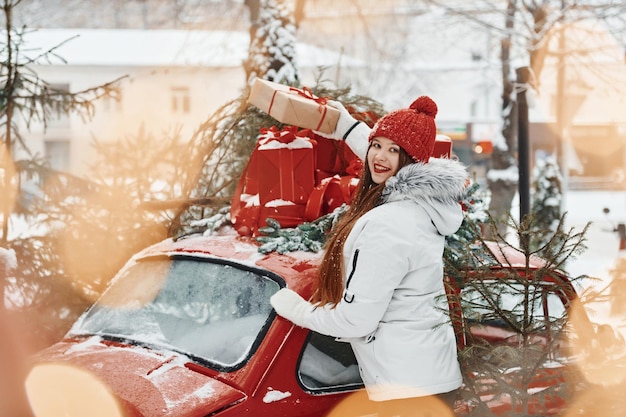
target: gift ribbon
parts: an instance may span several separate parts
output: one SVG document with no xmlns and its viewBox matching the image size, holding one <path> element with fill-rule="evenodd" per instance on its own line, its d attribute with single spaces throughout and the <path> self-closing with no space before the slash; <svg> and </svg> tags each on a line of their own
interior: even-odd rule
<svg viewBox="0 0 626 417">
<path fill-rule="evenodd" d="M 298 89 L 294 87 L 290 87 L 289 90 L 290 92 L 294 92 L 299 95 L 305 98 L 313 100 L 319 104 L 320 106 L 320 110 L 321 112 L 321 107 L 325 106 L 328 102 L 328 98 L 324 97 L 318 97 L 313 94 L 311 90 L 307 87 L 303 87 L 302 89 Z"/>
<path fill-rule="evenodd" d="M 307 87 L 303 87 L 302 89 L 298 89 L 294 87 L 290 87 L 289 91 L 294 92 L 299 95 L 305 98 L 310 99 L 318 103 L 318 111 L 322 113 L 322 117 L 321 117 L 320 121 L 315 130 L 319 130 L 325 118 L 327 111 L 326 105 L 329 100 L 325 97 L 318 97 L 313 94 L 311 90 Z"/>
<path fill-rule="evenodd" d="M 298 126 L 285 126 L 279 131 L 276 126 L 272 126 L 268 128 L 261 127 L 259 131 L 260 133 L 259 142 L 263 144 L 275 140 L 284 144 L 290 143 L 298 137 L 306 139 L 315 144 L 315 140 L 311 139 L 312 133 L 310 129 L 306 129 L 298 130 Z"/>
<path fill-rule="evenodd" d="M 293 87 L 289 87 L 289 93 L 294 93 L 305 98 L 315 101 L 319 105 L 317 110 L 323 114 L 317 126 L 314 130 L 319 130 L 325 118 L 327 111 L 326 105 L 329 99 L 325 97 L 318 97 L 314 95 L 308 87 L 304 87 L 300 89 Z M 277 93 L 283 90 L 279 90 L 275 89 L 273 93 L 269 106 L 267 114 L 271 114 L 271 110 Z"/>
<path fill-rule="evenodd" d="M 260 134 L 259 143 L 266 143 L 275 140 L 282 143 L 289 143 L 296 139 L 294 128 L 286 127 L 279 131 L 276 126 L 272 126 L 269 128 L 260 128 Z"/>
</svg>

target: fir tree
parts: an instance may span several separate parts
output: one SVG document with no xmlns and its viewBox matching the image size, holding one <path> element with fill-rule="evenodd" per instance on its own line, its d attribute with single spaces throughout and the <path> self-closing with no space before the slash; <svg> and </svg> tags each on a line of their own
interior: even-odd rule
<svg viewBox="0 0 626 417">
<path fill-rule="evenodd" d="M 34 346 L 44 346 L 60 337 L 59 328 L 64 332 L 73 319 L 88 303 L 82 296 L 68 296 L 74 289 L 71 282 L 65 279 L 62 257 L 69 251 L 59 238 L 59 231 L 63 229 L 56 216 L 73 197 L 95 191 L 97 185 L 87 180 L 51 169 L 46 161 L 27 147 L 20 134 L 20 126 L 30 129 L 36 122 L 46 128 L 50 121 L 68 113 L 78 114 L 85 120 L 89 120 L 95 112 L 95 100 L 104 97 L 115 99 L 118 94 L 115 81 L 77 92 L 68 92 L 56 88 L 38 75 L 33 68 L 37 65 L 63 60 L 55 51 L 60 45 L 44 51 L 28 49 L 24 44 L 24 37 L 31 30 L 24 27 L 18 28 L 13 25 L 13 13 L 20 0 L 2 0 L 2 7 L 5 25 L 0 42 L 3 52 L 0 62 L 0 127 L 3 132 L 0 150 L 0 246 L 15 250 L 18 266 L 10 276 L 0 280 L 0 309 L 6 308 L 23 313 L 28 321 L 38 322 L 31 341 Z M 28 235 L 11 234 L 12 223 L 17 221 L 29 224 L 30 228 Z M 26 182 L 35 185 L 35 192 L 23 186 Z"/>
<path fill-rule="evenodd" d="M 24 36 L 29 32 L 25 27 L 17 28 L 13 26 L 13 11 L 22 0 L 3 0 L 1 4 L 5 24 L 2 33 L 0 67 L 0 125 L 2 141 L 0 145 L 0 249 L 10 249 L 15 255 L 17 265 L 9 271 L 0 273 L 0 321 L 3 326 L 10 319 L 11 328 L 21 328 L 20 340 L 12 340 L 5 344 L 19 346 L 20 354 L 30 354 L 30 350 L 24 352 L 25 346 L 31 349 L 40 349 L 54 342 L 67 330 L 67 322 L 73 322 L 78 312 L 83 311 L 87 303 L 83 297 L 74 295 L 71 283 L 65 280 L 60 260 L 65 250 L 54 237 L 60 225 L 53 223 L 43 223 L 48 212 L 73 196 L 92 187 L 88 181 L 51 170 L 46 161 L 34 154 L 24 143 L 18 127 L 22 124 L 29 130 L 34 123 L 40 123 L 46 128 L 51 119 L 73 111 L 88 120 L 94 113 L 94 100 L 106 96 L 115 97 L 114 82 L 74 93 L 58 90 L 37 75 L 33 66 L 61 59 L 55 52 L 56 47 L 46 51 L 28 50 L 24 45 Z M 13 363 L 4 377 L 5 382 L 0 390 L 0 415 L 21 415 L 29 407 L 24 402 L 23 375 L 10 372 L 20 366 Z M 28 236 L 10 235 L 13 222 L 19 220 L 33 224 L 37 223 Z M 34 193 L 28 193 L 22 183 L 27 181 L 35 183 L 38 190 Z M 5 338 L 13 335 L 8 331 Z M 7 394 L 9 385 L 13 390 Z M 10 362 L 17 359 L 10 356 Z"/>
<path fill-rule="evenodd" d="M 555 156 L 549 156 L 545 158 L 537 160 L 533 172 L 533 195 L 531 212 L 534 217 L 534 221 L 535 229 L 530 236 L 530 242 L 531 248 L 536 249 L 543 247 L 550 238 L 558 229 L 561 216 L 562 196 L 562 178 Z"/>
<path fill-rule="evenodd" d="M 457 281 L 462 290 L 452 300 L 451 320 L 464 320 L 458 327 L 466 331 L 459 336 L 464 346 L 459 353 L 465 384 L 462 390 L 463 400 L 474 405 L 469 416 L 486 416 L 495 415 L 488 403 L 502 400 L 511 401 L 512 410 L 505 415 L 514 416 L 540 415 L 547 412 L 550 402 L 556 399 L 567 402 L 574 386 L 582 383 L 575 371 L 570 373 L 566 365 L 571 358 L 562 348 L 575 330 L 572 326 L 580 305 L 562 304 L 564 299 L 577 300 L 573 283 L 585 277 L 567 277 L 562 269 L 566 260 L 581 253 L 585 249 L 584 240 L 588 225 L 580 232 L 571 230 L 565 234 L 560 227 L 548 241 L 545 252 L 549 257 L 541 258 L 527 246 L 520 248 L 513 247 L 499 234 L 494 242 L 481 238 L 466 247 L 465 255 L 454 265 L 448 265 L 448 276 Z M 511 220 L 508 226 L 512 228 L 522 237 L 536 230 L 530 215 L 524 223 L 516 223 Z M 566 379 L 555 378 L 549 369 L 558 366 L 565 371 Z M 588 342 L 587 333 L 583 330 L 580 334 L 582 343 Z M 497 227 L 490 223 L 491 230 L 496 233 Z M 539 380 L 542 390 L 534 389 Z M 490 334 L 499 339 L 495 343 Z"/>
<path fill-rule="evenodd" d="M 482 190 L 477 182 L 471 182 L 462 198 L 461 205 L 464 211 L 464 218 L 460 227 L 454 234 L 446 237 L 446 245 L 444 249 L 444 257 L 446 261 L 446 265 L 454 266 L 458 266 L 459 262 L 466 262 L 466 252 L 468 247 L 479 249 L 478 242 L 482 233 L 482 230 L 489 220 L 486 210 L 486 200 L 485 195 L 489 191 Z"/>
<path fill-rule="evenodd" d="M 256 77 L 292 85 L 299 83 L 299 77 L 296 65 L 296 29 L 293 11 L 288 9 L 287 2 L 280 0 L 247 0 L 245 4 L 249 6 L 251 23 L 249 56 L 244 65 L 249 83 Z"/>
<path fill-rule="evenodd" d="M 279 253 L 284 253 L 294 251 L 300 251 L 317 252 L 321 250 L 330 232 L 339 219 L 347 210 L 348 206 L 344 204 L 330 213 L 323 216 L 311 222 L 304 222 L 293 228 L 281 228 L 280 223 L 273 219 L 267 219 L 268 226 L 260 228 L 259 232 L 263 235 L 256 238 L 258 242 L 263 243 L 258 250 L 262 253 L 267 253 L 275 251 Z"/>
</svg>

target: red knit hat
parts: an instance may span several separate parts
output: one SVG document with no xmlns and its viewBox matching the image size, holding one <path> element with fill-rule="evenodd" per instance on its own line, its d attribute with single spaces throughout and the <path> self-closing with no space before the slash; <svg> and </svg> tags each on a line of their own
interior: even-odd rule
<svg viewBox="0 0 626 417">
<path fill-rule="evenodd" d="M 402 148 L 412 157 L 415 162 L 422 162 L 427 163 L 433 151 L 436 135 L 436 127 L 434 119 L 438 110 L 436 103 L 430 98 L 426 96 L 421 96 L 414 101 L 407 109 L 400 109 L 389 113 L 378 120 L 374 126 L 369 136 L 369 141 L 376 137 L 383 137 L 392 140 Z"/>
</svg>

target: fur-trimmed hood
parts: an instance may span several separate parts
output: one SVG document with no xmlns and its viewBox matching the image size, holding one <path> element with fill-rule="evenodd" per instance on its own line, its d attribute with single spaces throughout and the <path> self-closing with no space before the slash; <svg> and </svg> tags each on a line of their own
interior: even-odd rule
<svg viewBox="0 0 626 417">
<path fill-rule="evenodd" d="M 428 164 L 414 163 L 400 169 L 396 175 L 389 178 L 386 182 L 382 197 L 383 204 L 397 201 L 410 200 L 415 202 L 426 210 L 440 233 L 445 236 L 456 232 L 462 221 L 462 213 L 459 209 L 461 200 L 467 186 L 468 174 L 464 165 L 454 160 L 438 158 L 431 158 Z"/>
</svg>

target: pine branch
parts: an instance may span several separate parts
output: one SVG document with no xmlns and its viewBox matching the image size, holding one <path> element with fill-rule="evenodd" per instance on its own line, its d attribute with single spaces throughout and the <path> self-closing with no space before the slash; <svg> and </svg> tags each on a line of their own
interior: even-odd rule
<svg viewBox="0 0 626 417">
<path fill-rule="evenodd" d="M 294 251 L 300 251 L 317 252 L 322 249 L 330 231 L 339 219 L 347 210 L 347 207 L 345 204 L 331 212 L 311 222 L 307 222 L 300 224 L 294 228 L 281 228 L 280 223 L 273 219 L 267 219 L 268 226 L 260 228 L 258 231 L 264 235 L 256 238 L 262 244 L 259 248 L 259 252 L 264 253 L 269 253 L 275 251 L 279 253 L 284 253 Z"/>
</svg>

